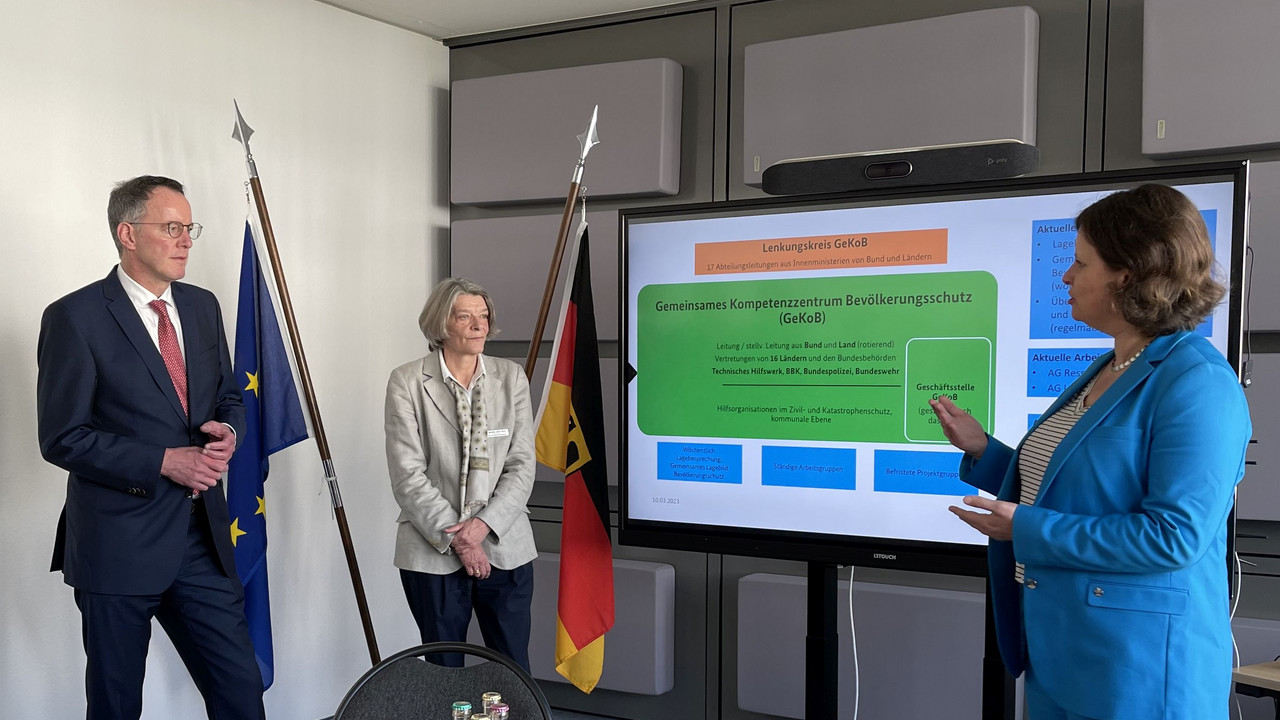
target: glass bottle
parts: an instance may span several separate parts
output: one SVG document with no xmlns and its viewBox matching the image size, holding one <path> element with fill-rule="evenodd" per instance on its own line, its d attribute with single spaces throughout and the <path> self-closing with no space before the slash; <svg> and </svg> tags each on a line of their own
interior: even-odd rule
<svg viewBox="0 0 1280 720">
<path fill-rule="evenodd" d="M 502 700 L 501 694 L 495 691 L 490 691 L 482 694 L 482 711 L 488 715 L 491 705 Z"/>
<path fill-rule="evenodd" d="M 488 713 L 489 720 L 509 720 L 509 707 L 506 702 L 499 701 L 490 705 Z"/>
<path fill-rule="evenodd" d="M 451 720 L 467 720 L 471 717 L 472 704 L 468 701 L 457 701 L 452 704 Z"/>
</svg>

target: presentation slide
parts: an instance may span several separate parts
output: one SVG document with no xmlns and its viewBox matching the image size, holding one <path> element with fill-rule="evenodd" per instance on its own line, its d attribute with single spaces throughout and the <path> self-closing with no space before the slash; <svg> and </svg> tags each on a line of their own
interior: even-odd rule
<svg viewBox="0 0 1280 720">
<path fill-rule="evenodd" d="M 626 230 L 626 359 L 637 374 L 627 386 L 627 515 L 637 520 L 978 545 L 986 540 L 946 510 L 974 491 L 957 476 L 960 453 L 947 443 L 927 401 L 947 395 L 973 415 L 996 437 L 1014 446 L 1044 409 L 1112 342 L 1110 338 L 1072 319 L 1063 275 L 1074 260 L 1075 215 L 1105 192 L 1040 192 L 1030 195 L 812 209 L 760 209 L 628 219 Z M 1230 267 L 1233 184 L 1218 182 L 1180 186 L 1203 212 L 1221 267 Z M 1228 326 L 1226 305 L 1198 329 L 1226 353 Z"/>
</svg>

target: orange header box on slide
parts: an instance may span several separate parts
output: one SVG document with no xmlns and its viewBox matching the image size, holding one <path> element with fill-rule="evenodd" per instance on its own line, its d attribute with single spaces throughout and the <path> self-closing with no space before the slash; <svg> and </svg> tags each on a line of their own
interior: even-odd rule
<svg viewBox="0 0 1280 720">
<path fill-rule="evenodd" d="M 786 272 L 853 268 L 942 264 L 947 262 L 947 228 L 931 229 L 738 241 L 698 243 L 695 247 L 695 275 L 734 274 L 757 272 Z"/>
</svg>

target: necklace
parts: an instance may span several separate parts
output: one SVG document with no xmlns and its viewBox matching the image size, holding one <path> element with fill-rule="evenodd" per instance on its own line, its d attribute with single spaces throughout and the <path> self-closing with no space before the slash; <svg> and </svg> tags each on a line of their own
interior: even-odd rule
<svg viewBox="0 0 1280 720">
<path fill-rule="evenodd" d="M 1145 350 L 1150 343 L 1148 340 L 1132 357 L 1122 363 L 1117 364 L 1113 358 L 1113 360 L 1110 366 L 1111 370 L 1116 373 L 1120 373 L 1133 363 Z"/>
</svg>

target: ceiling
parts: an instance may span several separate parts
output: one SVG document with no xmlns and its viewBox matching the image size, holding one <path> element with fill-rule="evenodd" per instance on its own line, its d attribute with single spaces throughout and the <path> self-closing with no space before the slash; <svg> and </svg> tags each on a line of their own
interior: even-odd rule
<svg viewBox="0 0 1280 720">
<path fill-rule="evenodd" d="M 680 3 L 688 0 L 319 0 L 324 3 L 440 40 L 456 37 L 611 14 Z"/>
</svg>

